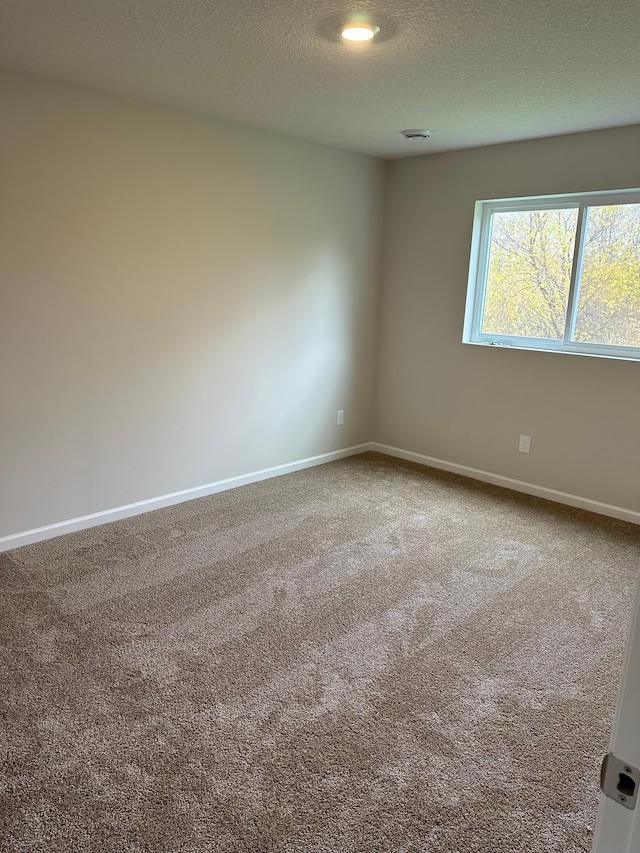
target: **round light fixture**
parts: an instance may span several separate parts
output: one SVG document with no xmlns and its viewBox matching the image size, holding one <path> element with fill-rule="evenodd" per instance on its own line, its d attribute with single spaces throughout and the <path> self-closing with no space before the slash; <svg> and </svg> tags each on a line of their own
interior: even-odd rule
<svg viewBox="0 0 640 853">
<path fill-rule="evenodd" d="M 362 42 L 371 40 L 380 32 L 380 28 L 376 25 L 372 23 L 363 21 L 353 21 L 343 25 L 340 31 L 342 37 L 346 40 L 356 42 Z"/>
</svg>

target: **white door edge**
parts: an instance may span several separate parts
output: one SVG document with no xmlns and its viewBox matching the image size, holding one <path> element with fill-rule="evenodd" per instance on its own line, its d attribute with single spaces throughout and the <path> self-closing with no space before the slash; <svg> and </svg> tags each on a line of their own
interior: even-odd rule
<svg viewBox="0 0 640 853">
<path fill-rule="evenodd" d="M 631 626 L 619 688 L 617 706 L 610 744 L 610 751 L 620 759 L 640 769 L 640 580 L 637 585 Z M 613 800 L 601 794 L 598 816 L 592 849 L 593 853 L 640 853 L 640 804 L 632 811 Z"/>
</svg>

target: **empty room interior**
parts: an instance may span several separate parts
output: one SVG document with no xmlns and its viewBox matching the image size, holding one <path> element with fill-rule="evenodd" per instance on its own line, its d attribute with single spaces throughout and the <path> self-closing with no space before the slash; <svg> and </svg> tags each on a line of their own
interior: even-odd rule
<svg viewBox="0 0 640 853">
<path fill-rule="evenodd" d="M 0 0 L 0 851 L 79 853 L 640 853 L 640 713 L 640 189 L 640 5 L 634 0 L 411 0 L 329 3 L 312 0 Z"/>
</svg>

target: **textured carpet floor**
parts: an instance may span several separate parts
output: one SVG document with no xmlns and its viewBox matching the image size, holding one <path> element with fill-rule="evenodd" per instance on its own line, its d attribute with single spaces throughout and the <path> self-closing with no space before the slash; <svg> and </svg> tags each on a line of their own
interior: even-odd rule
<svg viewBox="0 0 640 853">
<path fill-rule="evenodd" d="M 463 853 L 569 853 L 589 850 L 596 813 L 598 763 L 607 746 L 640 549 L 640 529 L 383 457 L 367 454 L 0 555 L 2 667 L 0 673 L 2 708 L 0 848 L 4 851 L 181 851 Z"/>
</svg>

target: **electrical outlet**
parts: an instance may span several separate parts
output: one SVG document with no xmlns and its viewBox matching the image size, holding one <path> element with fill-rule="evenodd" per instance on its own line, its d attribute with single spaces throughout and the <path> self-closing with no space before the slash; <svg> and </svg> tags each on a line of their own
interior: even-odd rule
<svg viewBox="0 0 640 853">
<path fill-rule="evenodd" d="M 526 435 L 520 435 L 519 446 L 519 451 L 523 453 L 530 453 L 531 437 Z"/>
<path fill-rule="evenodd" d="M 344 410 L 338 410 L 337 412 L 337 416 L 336 421 L 337 425 L 343 425 L 344 423 Z"/>
</svg>

